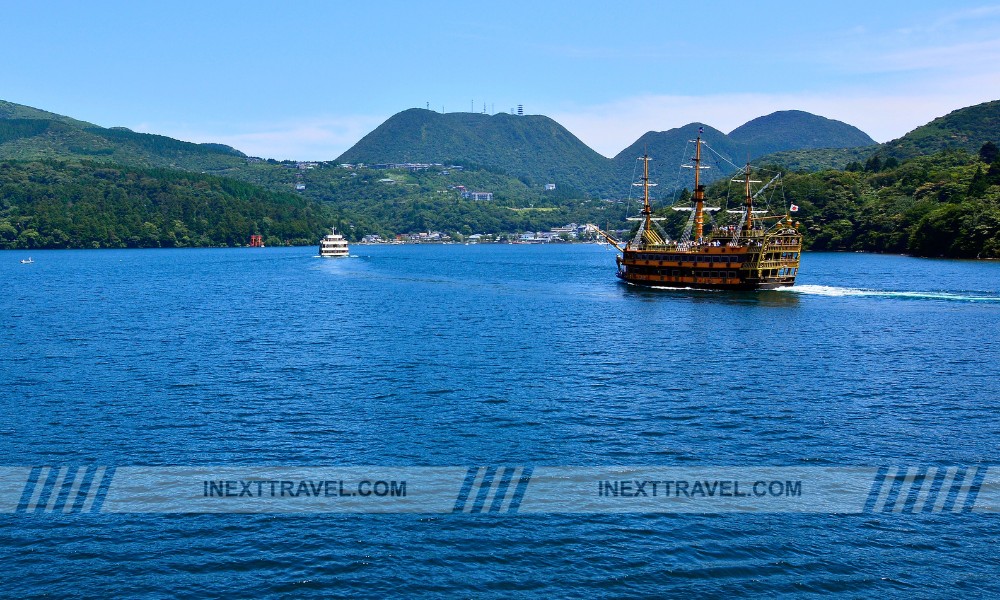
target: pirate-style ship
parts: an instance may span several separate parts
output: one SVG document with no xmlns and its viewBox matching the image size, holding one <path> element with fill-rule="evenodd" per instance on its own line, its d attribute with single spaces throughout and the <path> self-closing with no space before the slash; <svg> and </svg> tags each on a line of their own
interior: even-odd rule
<svg viewBox="0 0 1000 600">
<path fill-rule="evenodd" d="M 761 182 L 752 180 L 749 163 L 743 171 L 741 180 L 744 190 L 743 208 L 727 212 L 741 214 L 739 224 L 725 226 L 716 226 L 708 236 L 704 236 L 704 215 L 720 209 L 705 207 L 704 194 L 705 186 L 700 183 L 701 157 L 702 138 L 700 130 L 695 143 L 693 163 L 694 177 L 693 207 L 674 208 L 693 211 L 689 232 L 677 241 L 671 241 L 656 223 L 660 218 L 653 217 L 649 196 L 649 169 L 650 156 L 644 153 L 642 181 L 643 203 L 639 228 L 631 240 L 624 245 L 605 232 L 600 232 L 621 254 L 616 257 L 619 278 L 631 284 L 656 287 L 731 290 L 770 289 L 793 285 L 799 268 L 802 239 L 798 223 L 793 223 L 790 213 L 777 217 L 762 216 L 766 211 L 754 209 L 754 195 L 762 193 L 763 187 L 754 194 L 750 184 Z M 793 204 L 789 211 L 798 210 Z"/>
</svg>

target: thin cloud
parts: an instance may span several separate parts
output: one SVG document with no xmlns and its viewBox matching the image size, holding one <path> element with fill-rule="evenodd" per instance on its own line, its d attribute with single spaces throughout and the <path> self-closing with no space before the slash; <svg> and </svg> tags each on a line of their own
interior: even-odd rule
<svg viewBox="0 0 1000 600">
<path fill-rule="evenodd" d="M 863 25 L 844 32 L 833 40 L 828 51 L 822 54 L 826 63 L 845 73 L 902 73 L 925 71 L 928 78 L 935 71 L 940 71 L 940 76 L 948 78 L 960 73 L 983 72 L 997 73 L 1000 62 L 1000 7 L 983 7 L 969 10 L 949 12 L 937 19 L 888 30 L 873 30 Z"/>
<path fill-rule="evenodd" d="M 183 126 L 156 126 L 147 122 L 135 127 L 136 131 L 150 132 L 198 143 L 220 143 L 229 145 L 249 155 L 275 159 L 316 160 L 332 160 L 336 158 L 382 122 L 385 117 L 364 115 L 336 118 L 320 118 L 274 123 L 245 125 L 245 132 L 233 133 L 235 125 L 215 130 L 194 129 Z"/>
<path fill-rule="evenodd" d="M 987 19 L 1000 17 L 1000 6 L 985 6 L 951 12 L 933 21 L 926 29 L 928 31 L 937 31 L 963 24 L 970 24 L 974 26 L 981 24 L 985 18 Z"/>
<path fill-rule="evenodd" d="M 998 73 L 997 65 L 1000 64 L 1000 39 L 976 42 L 965 42 L 949 45 L 913 48 L 898 52 L 888 53 L 881 56 L 876 64 L 878 69 L 883 71 L 900 70 L 946 70 L 952 72 L 988 71 Z"/>
</svg>

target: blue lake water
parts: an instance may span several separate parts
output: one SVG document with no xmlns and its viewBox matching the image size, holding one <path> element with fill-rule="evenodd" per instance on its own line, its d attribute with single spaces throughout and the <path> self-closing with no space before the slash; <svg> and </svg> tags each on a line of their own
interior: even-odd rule
<svg viewBox="0 0 1000 600">
<path fill-rule="evenodd" d="M 1000 264 L 857 254 L 805 253 L 797 286 L 788 290 L 749 293 L 649 290 L 624 286 L 614 276 L 614 254 L 601 246 L 356 246 L 353 259 L 319 260 L 313 248 L 31 252 L 35 264 L 20 265 L 27 253 L 0 251 L 0 465 L 348 465 L 459 466 L 487 464 L 569 465 L 780 466 L 984 465 L 1000 458 Z M 0 595 L 261 595 L 314 591 L 333 594 L 504 596 L 516 594 L 571 596 L 841 592 L 848 596 L 998 594 L 1000 516 L 979 514 L 881 515 L 794 514 L 284 515 L 0 514 Z"/>
</svg>

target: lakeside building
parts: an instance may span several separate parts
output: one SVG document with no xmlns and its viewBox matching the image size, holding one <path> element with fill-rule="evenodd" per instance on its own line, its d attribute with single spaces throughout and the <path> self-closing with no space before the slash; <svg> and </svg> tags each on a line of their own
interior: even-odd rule
<svg viewBox="0 0 1000 600">
<path fill-rule="evenodd" d="M 469 191 L 465 186 L 457 185 L 451 189 L 458 191 L 462 199 L 469 199 L 475 201 L 483 201 L 488 202 L 493 201 L 494 197 L 492 192 L 477 192 Z"/>
<path fill-rule="evenodd" d="M 451 242 L 453 238 L 449 235 L 439 231 L 429 231 L 410 234 L 397 234 L 395 238 L 397 242 L 406 243 L 432 243 Z"/>
</svg>

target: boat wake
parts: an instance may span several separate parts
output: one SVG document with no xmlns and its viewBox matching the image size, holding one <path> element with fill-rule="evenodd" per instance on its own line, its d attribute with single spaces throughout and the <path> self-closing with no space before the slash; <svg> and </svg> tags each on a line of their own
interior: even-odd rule
<svg viewBox="0 0 1000 600">
<path fill-rule="evenodd" d="M 927 291 L 896 291 L 874 290 L 818 285 L 802 285 L 798 286 L 778 288 L 774 291 L 795 293 L 805 295 L 814 295 L 832 297 L 869 297 L 914 300 L 931 300 L 942 301 L 1000 303 L 1000 296 L 983 295 L 983 292 L 962 293 Z"/>
</svg>

